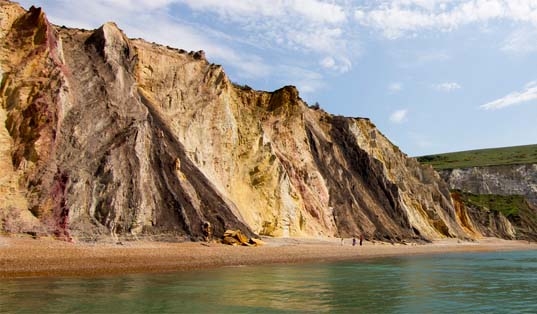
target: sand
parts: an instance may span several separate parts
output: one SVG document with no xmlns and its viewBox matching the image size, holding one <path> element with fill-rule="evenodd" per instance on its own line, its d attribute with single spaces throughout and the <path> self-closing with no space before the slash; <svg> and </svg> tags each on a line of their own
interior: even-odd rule
<svg viewBox="0 0 537 314">
<path fill-rule="evenodd" d="M 297 263 L 321 263 L 344 260 L 359 260 L 372 258 L 421 254 L 446 254 L 458 252 L 484 252 L 526 250 L 537 250 L 537 244 L 524 241 L 511 241 L 493 238 L 486 238 L 473 242 L 462 242 L 452 239 L 439 241 L 429 244 L 394 244 L 364 241 L 364 246 L 351 246 L 351 239 L 345 239 L 343 246 L 340 239 L 264 238 L 265 245 L 258 247 L 236 247 L 213 243 L 176 243 L 137 241 L 114 244 L 69 243 L 47 238 L 35 239 L 18 236 L 0 236 L 0 278 L 63 276 L 101 276 L 136 273 L 184 271 L 228 266 Z"/>
</svg>

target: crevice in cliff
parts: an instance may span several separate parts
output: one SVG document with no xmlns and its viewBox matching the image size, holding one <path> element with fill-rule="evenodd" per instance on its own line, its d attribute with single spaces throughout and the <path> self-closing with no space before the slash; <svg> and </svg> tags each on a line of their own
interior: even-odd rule
<svg viewBox="0 0 537 314">
<path fill-rule="evenodd" d="M 330 206 L 334 208 L 334 214 L 337 227 L 341 235 L 352 235 L 358 230 L 366 234 L 368 238 L 381 240 L 396 241 L 418 236 L 412 230 L 404 211 L 400 208 L 398 190 L 396 186 L 383 177 L 382 165 L 371 157 L 358 146 L 352 134 L 349 130 L 348 119 L 341 117 L 326 118 L 330 128 L 329 135 L 333 142 L 330 143 L 315 135 L 315 128 L 307 124 L 307 132 L 309 144 L 316 164 L 327 181 L 330 191 Z M 344 164 L 340 164 L 338 160 L 329 156 L 339 156 Z"/>
<path fill-rule="evenodd" d="M 195 237 L 202 237 L 202 225 L 206 220 L 213 225 L 215 235 L 220 236 L 229 228 L 240 229 L 249 236 L 254 236 L 253 232 L 238 218 L 237 213 L 232 210 L 216 189 L 186 155 L 183 145 L 177 140 L 172 131 L 149 99 L 144 96 L 144 92 L 140 90 L 141 101 L 149 109 L 151 129 L 156 131 L 155 137 L 160 139 L 160 146 L 155 147 L 152 158 L 159 161 L 156 169 L 160 169 L 162 178 L 167 182 L 166 191 L 162 191 L 160 195 L 174 194 L 174 201 L 178 207 L 186 227 L 191 229 L 186 232 Z M 192 185 L 196 193 L 200 193 L 199 198 L 201 203 L 199 208 L 194 207 L 182 188 L 185 184 L 180 180 L 187 180 L 189 185 Z M 175 175 L 177 162 L 180 164 L 180 176 Z"/>
<path fill-rule="evenodd" d="M 122 33 L 113 25 L 106 24 L 95 32 L 74 32 L 70 30 L 62 30 L 65 39 L 66 57 L 70 69 L 75 101 L 64 119 L 64 149 L 59 158 L 72 167 L 76 167 L 76 160 L 89 169 L 72 169 L 80 181 L 85 182 L 81 186 L 90 204 L 80 204 L 78 199 L 71 196 L 71 203 L 88 208 L 88 214 L 77 214 L 77 232 L 92 233 L 86 221 L 95 221 L 109 229 L 112 236 L 145 234 L 152 235 L 167 234 L 199 240 L 203 235 L 201 224 L 208 220 L 213 225 L 215 235 L 222 235 L 226 228 L 239 228 L 248 235 L 253 235 L 249 228 L 237 220 L 229 207 L 203 175 L 188 159 L 181 144 L 158 111 L 144 95 L 141 88 L 137 94 L 132 70 L 136 65 L 129 44 Z M 74 161 L 66 156 L 74 156 Z M 81 150 L 85 154 L 77 155 Z"/>
</svg>

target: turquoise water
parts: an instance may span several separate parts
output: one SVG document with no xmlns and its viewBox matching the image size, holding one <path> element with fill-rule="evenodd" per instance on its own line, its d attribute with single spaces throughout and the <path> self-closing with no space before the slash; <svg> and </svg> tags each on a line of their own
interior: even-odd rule
<svg viewBox="0 0 537 314">
<path fill-rule="evenodd" d="M 230 267 L 211 270 L 162 274 L 146 274 L 93 278 L 61 278 L 0 280 L 0 313 L 317 313 L 321 312 L 338 313 L 537 313 L 537 251 L 518 252 L 453 254 L 376 259 L 326 264 Z"/>
</svg>

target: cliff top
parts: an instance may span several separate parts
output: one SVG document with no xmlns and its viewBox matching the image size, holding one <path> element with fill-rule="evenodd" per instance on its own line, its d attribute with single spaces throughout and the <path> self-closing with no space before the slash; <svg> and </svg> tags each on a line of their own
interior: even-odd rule
<svg viewBox="0 0 537 314">
<path fill-rule="evenodd" d="M 416 158 L 422 163 L 430 164 L 437 170 L 460 168 L 480 167 L 506 165 L 527 164 L 537 163 L 537 144 L 532 145 L 516 146 L 511 147 L 495 148 L 475 150 L 432 155 L 421 156 Z"/>
</svg>

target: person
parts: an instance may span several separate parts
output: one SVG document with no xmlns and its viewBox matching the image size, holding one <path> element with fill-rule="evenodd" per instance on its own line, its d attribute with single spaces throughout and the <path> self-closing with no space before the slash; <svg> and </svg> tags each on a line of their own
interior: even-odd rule
<svg viewBox="0 0 537 314">
<path fill-rule="evenodd" d="M 344 239 L 345 238 L 341 237 L 341 246 L 345 245 L 344 244 Z"/>
<path fill-rule="evenodd" d="M 363 234 L 360 235 L 360 240 L 359 244 L 361 247 L 364 239 L 364 238 Z"/>
<path fill-rule="evenodd" d="M 356 239 L 357 238 L 353 237 L 352 245 L 355 246 L 356 244 Z"/>
<path fill-rule="evenodd" d="M 204 236 L 204 240 L 207 242 L 209 242 L 211 241 L 212 233 L 212 227 L 209 221 L 206 221 L 202 223 L 202 231 Z"/>
</svg>

